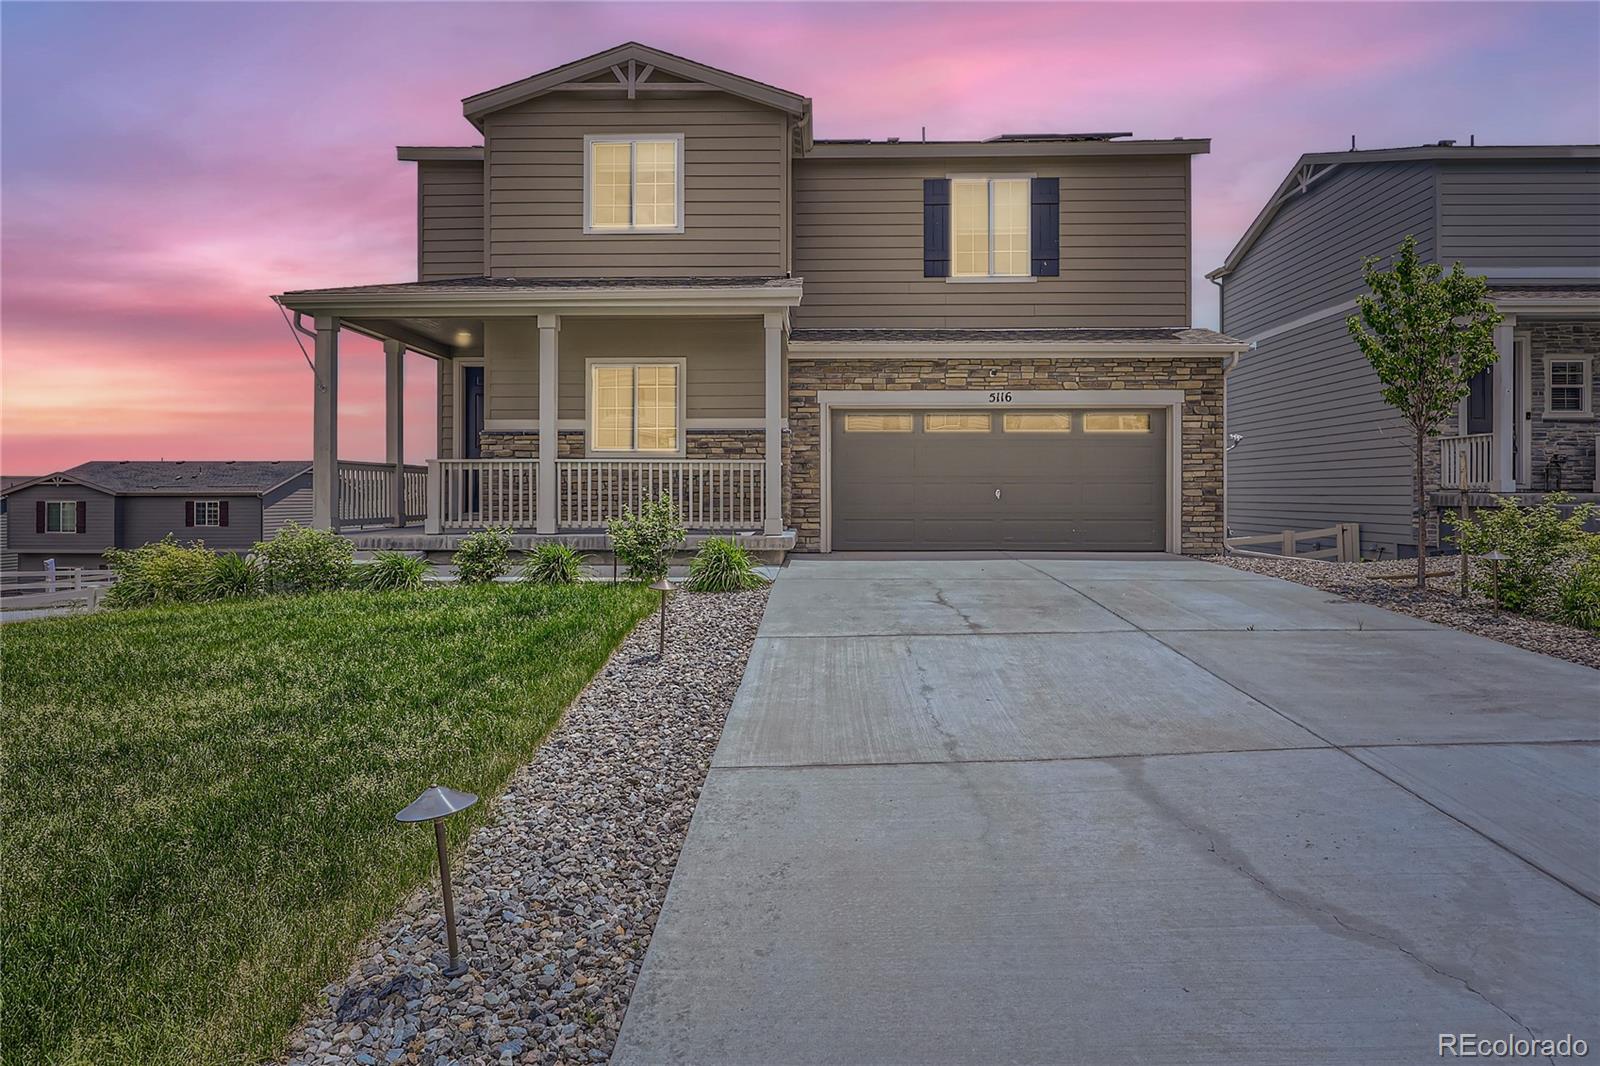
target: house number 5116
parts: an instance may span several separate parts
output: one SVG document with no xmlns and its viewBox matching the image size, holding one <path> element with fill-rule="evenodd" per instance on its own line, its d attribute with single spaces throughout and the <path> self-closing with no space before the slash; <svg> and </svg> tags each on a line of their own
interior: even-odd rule
<svg viewBox="0 0 1600 1066">
<path fill-rule="evenodd" d="M 1012 392 L 1008 391 L 992 391 L 988 393 L 988 401 L 991 403 L 1007 403 L 1012 402 Z"/>
</svg>

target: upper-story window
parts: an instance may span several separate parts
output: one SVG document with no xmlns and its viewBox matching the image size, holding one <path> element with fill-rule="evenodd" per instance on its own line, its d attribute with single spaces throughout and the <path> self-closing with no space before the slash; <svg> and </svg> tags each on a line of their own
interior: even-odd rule
<svg viewBox="0 0 1600 1066">
<path fill-rule="evenodd" d="M 221 517 L 221 502 L 217 500 L 195 500 L 193 504 L 193 516 L 192 525 L 198 527 L 218 527 L 222 526 Z"/>
<path fill-rule="evenodd" d="M 45 506 L 45 531 L 49 533 L 76 533 L 80 531 L 78 527 L 78 501 L 46 501 Z"/>
<path fill-rule="evenodd" d="M 585 138 L 585 233 L 682 233 L 682 134 L 609 136 L 591 135 Z"/>
<path fill-rule="evenodd" d="M 957 278 L 1030 277 L 1030 180 L 1025 177 L 1013 178 L 955 178 L 951 180 L 951 198 L 953 249 L 951 276 Z"/>
</svg>

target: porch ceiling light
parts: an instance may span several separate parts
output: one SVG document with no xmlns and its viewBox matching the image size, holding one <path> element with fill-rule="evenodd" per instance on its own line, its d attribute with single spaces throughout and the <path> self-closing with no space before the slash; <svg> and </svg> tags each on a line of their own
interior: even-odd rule
<svg viewBox="0 0 1600 1066">
<path fill-rule="evenodd" d="M 473 338 L 473 334 L 467 330 L 457 330 L 453 336 L 453 344 L 458 347 L 471 345 Z"/>
<path fill-rule="evenodd" d="M 432 821 L 434 825 L 445 915 L 448 953 L 448 964 L 443 972 L 445 976 L 456 977 L 466 973 L 466 966 L 459 958 L 451 879 L 443 819 L 475 804 L 479 798 L 474 794 L 461 792 L 436 785 L 427 789 L 416 799 L 395 815 L 396 820 L 405 823 Z"/>
<path fill-rule="evenodd" d="M 648 587 L 659 592 L 661 600 L 659 613 L 660 617 L 658 644 L 658 659 L 664 659 L 664 654 L 666 627 L 667 603 L 668 596 L 677 588 L 665 575 Z"/>
</svg>

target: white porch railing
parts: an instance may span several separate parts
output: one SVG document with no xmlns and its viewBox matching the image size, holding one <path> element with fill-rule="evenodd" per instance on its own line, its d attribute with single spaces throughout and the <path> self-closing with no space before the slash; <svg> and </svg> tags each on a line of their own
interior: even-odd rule
<svg viewBox="0 0 1600 1066">
<path fill-rule="evenodd" d="M 536 517 L 537 460 L 450 459 L 437 461 L 439 524 L 446 529 L 481 528 L 490 526 L 533 529 Z"/>
<path fill-rule="evenodd" d="M 338 465 L 339 487 L 339 510 L 337 522 L 340 527 L 388 526 L 395 524 L 392 491 L 396 468 L 391 464 L 379 462 L 340 461 Z M 425 466 L 407 464 L 403 469 L 403 523 L 421 521 L 426 515 L 426 499 L 427 471 Z"/>
<path fill-rule="evenodd" d="M 558 526 L 565 529 L 599 529 L 609 520 L 665 493 L 676 506 L 685 526 L 692 530 L 761 530 L 765 505 L 765 465 L 763 460 L 674 459 L 670 460 L 570 459 L 558 461 Z"/>
<path fill-rule="evenodd" d="M 1469 490 L 1489 490 L 1494 488 L 1494 436 L 1491 432 L 1442 438 L 1440 442 L 1441 466 L 1440 489 L 1449 490 L 1465 488 Z"/>
</svg>

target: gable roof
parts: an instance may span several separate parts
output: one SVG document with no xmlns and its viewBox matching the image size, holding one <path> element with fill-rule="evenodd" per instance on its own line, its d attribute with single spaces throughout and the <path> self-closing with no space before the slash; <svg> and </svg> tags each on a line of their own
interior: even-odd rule
<svg viewBox="0 0 1600 1066">
<path fill-rule="evenodd" d="M 1376 163 L 1431 161 L 1479 162 L 1552 159 L 1600 159 L 1600 145 L 1459 146 L 1450 141 L 1430 145 L 1303 154 L 1291 169 L 1221 265 L 1206 275 L 1209 280 L 1219 280 L 1235 270 L 1286 202 L 1308 191 L 1311 186 L 1342 166 Z"/>
<path fill-rule="evenodd" d="M 33 485 L 57 479 L 116 495 L 190 495 L 201 492 L 222 495 L 261 495 L 311 470 L 310 461 L 89 461 L 67 469 L 6 486 L 2 492 L 9 494 Z"/>
<path fill-rule="evenodd" d="M 635 92 L 684 91 L 694 86 L 711 87 L 791 114 L 808 126 L 812 107 L 810 98 L 635 42 L 628 43 L 463 99 L 464 116 L 481 130 L 483 116 L 611 70 L 616 77 L 615 90 L 633 96 Z M 643 75 L 657 70 L 685 80 L 652 84 Z"/>
</svg>

